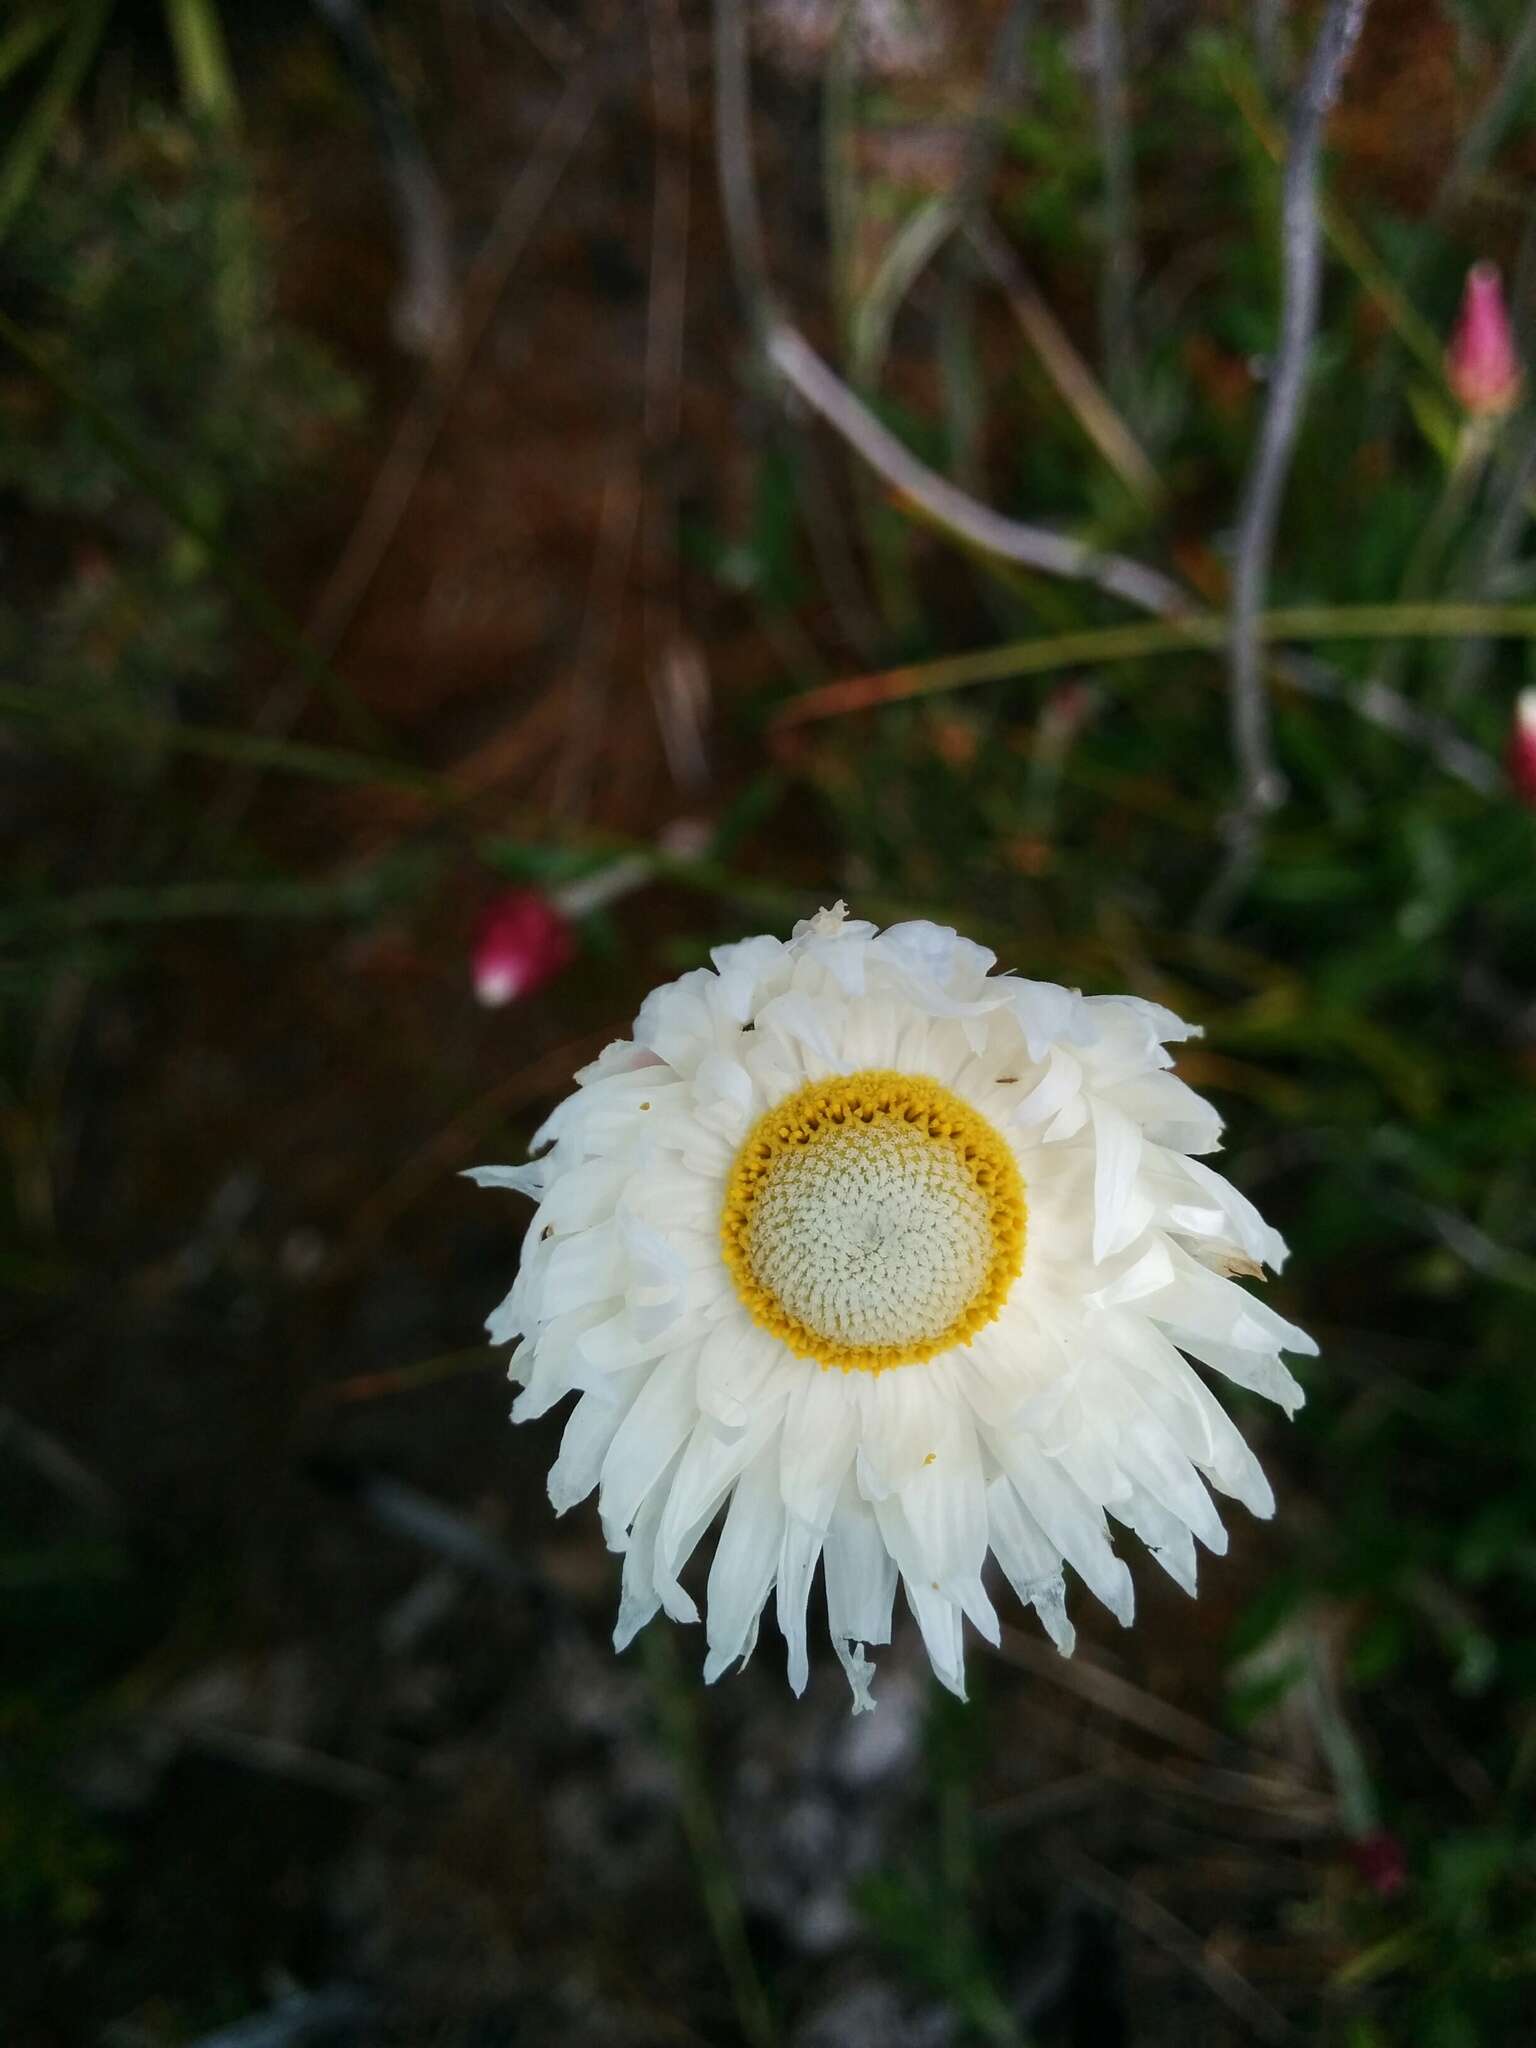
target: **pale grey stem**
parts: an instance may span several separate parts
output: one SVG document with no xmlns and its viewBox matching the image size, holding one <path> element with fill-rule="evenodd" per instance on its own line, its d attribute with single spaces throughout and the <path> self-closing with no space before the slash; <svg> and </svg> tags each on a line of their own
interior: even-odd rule
<svg viewBox="0 0 1536 2048">
<path fill-rule="evenodd" d="M 190 2048 L 309 2048 L 335 2039 L 339 2030 L 353 2031 L 372 2017 L 372 2003 L 360 1990 L 339 1986 L 312 1992 L 300 1991 L 286 1996 L 264 2013 L 253 2015 L 198 2037 Z"/>
<path fill-rule="evenodd" d="M 655 162 L 644 375 L 645 474 L 642 479 L 641 546 L 643 561 L 642 646 L 645 671 L 668 764 L 678 786 L 698 791 L 708 782 L 709 764 L 703 736 L 709 705 L 708 670 L 684 628 L 677 567 L 675 457 L 681 434 L 690 216 L 692 206 L 691 147 L 693 120 L 686 31 L 679 0 L 648 0 L 647 15 L 655 136 Z"/>
<path fill-rule="evenodd" d="M 355 0 L 312 0 L 315 9 L 333 28 L 374 122 L 389 173 L 401 244 L 402 280 L 395 299 L 391 322 L 399 345 L 415 354 L 432 355 L 451 342 L 456 308 L 449 213 L 437 175 L 386 66 L 365 13 Z"/>
<path fill-rule="evenodd" d="M 1363 23 L 1368 0 L 1329 0 L 1291 124 L 1282 191 L 1282 306 L 1279 344 L 1273 363 L 1259 445 L 1244 490 L 1234 568 L 1230 621 L 1229 672 L 1231 733 L 1239 780 L 1239 801 L 1228 824 L 1229 854 L 1197 916 L 1207 928 L 1224 920 L 1258 861 L 1264 820 L 1284 799 L 1284 784 L 1272 755 L 1269 704 L 1264 682 L 1259 617 L 1265 602 L 1280 506 L 1298 434 L 1318 312 L 1321 274 L 1320 161 L 1326 121 Z"/>
<path fill-rule="evenodd" d="M 1287 684 L 1312 697 L 1340 704 L 1374 726 L 1424 750 L 1443 772 L 1483 795 L 1492 795 L 1503 789 L 1506 777 L 1497 759 L 1464 738 L 1451 722 L 1422 710 L 1388 684 L 1375 680 L 1361 684 L 1306 655 L 1271 653 L 1271 667 Z"/>
<path fill-rule="evenodd" d="M 752 148 L 748 22 L 743 0 L 714 0 L 714 113 L 717 172 L 729 255 L 754 342 L 759 346 L 772 317 L 772 296 Z M 796 452 L 796 484 L 808 541 L 824 586 L 850 646 L 868 660 L 879 643 L 879 631 L 849 539 L 841 509 L 819 468 L 816 445 L 806 438 Z M 782 434 L 788 432 L 781 418 L 774 424 Z"/>
<path fill-rule="evenodd" d="M 985 552 L 1051 575 L 1087 583 L 1141 610 L 1162 617 L 1183 616 L 1190 608 L 1187 597 L 1172 580 L 1128 558 L 1096 551 L 1048 529 L 1015 520 L 988 508 L 933 471 L 900 442 L 832 371 L 793 327 L 774 319 L 765 340 L 768 360 L 784 379 L 872 469 L 943 528 Z"/>
</svg>

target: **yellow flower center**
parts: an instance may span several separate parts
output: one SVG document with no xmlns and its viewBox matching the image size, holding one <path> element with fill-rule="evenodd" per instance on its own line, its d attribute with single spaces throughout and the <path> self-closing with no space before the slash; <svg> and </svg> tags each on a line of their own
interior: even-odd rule
<svg viewBox="0 0 1536 2048">
<path fill-rule="evenodd" d="M 879 1069 L 810 1083 L 768 1111 L 750 1131 L 733 1164 L 722 1213 L 722 1251 L 741 1299 L 756 1321 L 796 1354 L 847 1370 L 871 1371 L 924 1361 L 968 1339 L 997 1316 L 1022 1266 L 1027 1216 L 1024 1185 L 1008 1143 L 980 1114 L 932 1079 Z"/>
</svg>

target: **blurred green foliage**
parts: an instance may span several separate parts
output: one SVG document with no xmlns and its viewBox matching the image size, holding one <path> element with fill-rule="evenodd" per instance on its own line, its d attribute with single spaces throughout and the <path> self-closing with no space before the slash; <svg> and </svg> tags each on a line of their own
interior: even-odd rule
<svg viewBox="0 0 1536 2048">
<path fill-rule="evenodd" d="M 0 606 L 0 662 L 52 694 L 161 714 L 205 712 L 217 705 L 237 655 L 229 600 L 210 573 L 209 540 L 247 547 L 360 405 L 358 390 L 313 342 L 278 319 L 249 161 L 227 143 L 150 112 L 108 150 L 77 151 L 50 174 L 16 222 L 4 250 L 8 304 L 38 347 L 88 369 L 92 401 L 108 418 L 126 423 L 170 488 L 170 504 L 150 503 L 93 416 L 11 367 L 0 376 L 0 487 L 28 510 L 25 600 Z"/>
<path fill-rule="evenodd" d="M 1342 1959 L 1320 1999 L 1319 2038 L 1359 2047 L 1512 2043 L 1524 2037 L 1536 1949 L 1536 816 L 1496 782 L 1517 691 L 1536 679 L 1536 636 L 1381 642 L 1342 633 L 1295 655 L 1326 673 L 1321 695 L 1271 674 L 1286 797 L 1251 885 L 1224 929 L 1194 924 L 1234 794 L 1220 651 L 1060 665 L 803 727 L 770 771 L 757 703 L 733 736 L 745 761 L 692 886 L 732 907 L 658 941 L 668 958 L 695 959 L 744 904 L 794 914 L 810 891 L 933 908 L 1000 945 L 1009 965 L 1090 988 L 1135 986 L 1207 1025 L 1186 1071 L 1229 1110 L 1234 1175 L 1285 1225 L 1295 1260 L 1275 1291 L 1323 1343 L 1294 1442 L 1249 1413 L 1280 1465 L 1284 1565 L 1233 1632 L 1231 1722 L 1259 1728 L 1287 1702 L 1310 1714 L 1344 1814 L 1402 1841 L 1407 1881 L 1392 1890 L 1349 1876 L 1315 1904 L 1319 1946 Z M 0 621 L 0 662 L 51 702 L 49 744 L 69 752 L 109 713 L 123 744 L 93 772 L 129 784 L 165 769 L 168 727 L 239 726 L 239 641 L 207 538 L 247 551 L 359 404 L 354 386 L 275 315 L 266 234 L 248 159 L 229 142 L 155 115 L 100 147 L 67 143 L 5 244 L 6 303 L 36 342 L 73 366 L 174 487 L 167 501 L 133 481 L 89 414 L 14 364 L 0 370 L 0 486 L 26 542 Z M 1218 609 L 1275 326 L 1277 171 L 1253 112 L 1264 101 L 1243 39 L 1206 33 L 1136 90 L 1146 269 L 1126 421 L 1163 487 L 1144 504 L 1102 463 L 1031 350 L 981 313 L 974 271 L 957 245 L 936 260 L 967 325 L 947 338 L 943 377 L 865 393 L 908 443 L 942 468 L 986 447 L 999 505 L 1159 564 Z M 1469 259 L 1519 253 L 1508 190 L 1496 179 L 1470 215 L 1401 200 L 1343 153 L 1336 182 L 1356 242 L 1336 236 L 1302 442 L 1288 493 L 1270 603 L 1516 602 L 1536 593 L 1528 549 L 1536 419 L 1526 406 L 1488 443 L 1468 439 L 1412 320 L 1445 333 Z M 7 1906 L 67 1930 L 88 1919 L 118 1852 L 68 1792 L 69 1758 L 93 1714 L 117 1712 L 130 1651 L 168 1622 L 122 1598 L 116 1548 L 46 1549 L 18 1525 L 0 1556 L 0 1583 L 22 1616 L 0 1703 L 11 1772 L 0 1813 Z M 846 495 L 879 665 L 937 661 L 963 647 L 1087 631 L 1122 617 L 1108 599 L 952 551 L 904 509 L 859 488 Z M 943 1701 L 928 1734 L 932 1840 L 867 1885 L 869 1923 L 978 2038 L 1011 2039 L 985 1907 L 992 1872 L 968 1834 L 968 1725 Z M 157 815 L 131 836 L 118 891 L 61 913 L 14 987 L 22 1012 L 60 966 L 95 974 L 105 927 L 206 913 L 374 919 L 428 893 L 441 850 L 411 847 L 327 880 L 278 876 L 244 843 L 210 892 L 176 894 L 176 833 Z M 1091 96 L 1068 35 L 1034 39 L 1027 105 L 1007 123 L 995 208 L 1077 338 L 1088 333 L 1105 234 Z M 784 658 L 786 695 L 848 665 L 851 629 L 818 655 L 829 599 L 806 526 L 806 448 L 787 436 L 757 451 L 738 526 L 694 508 L 680 538 L 691 571 L 755 616 Z M 491 875 L 566 881 L 612 851 L 612 841 L 501 829 L 458 847 Z M 886 233 L 922 194 L 874 179 L 850 203 Z M 8 1110 L 24 1100 L 32 1042 L 12 1018 L 4 1047 Z M 1483 750 L 1486 788 L 1447 772 L 1441 733 Z M 606 977 L 629 976 L 625 918 L 598 925 Z M 927 365 L 945 335 L 927 310 L 897 337 Z M 1361 246 L 1411 292 L 1411 321 L 1383 294 Z M 1408 711 L 1406 735 L 1366 718 L 1373 689 Z M 846 117 L 904 118 L 873 90 Z M 1485 39 L 1513 25 L 1458 8 Z M 1332 1690 L 1308 1692 L 1326 1644 Z"/>
</svg>

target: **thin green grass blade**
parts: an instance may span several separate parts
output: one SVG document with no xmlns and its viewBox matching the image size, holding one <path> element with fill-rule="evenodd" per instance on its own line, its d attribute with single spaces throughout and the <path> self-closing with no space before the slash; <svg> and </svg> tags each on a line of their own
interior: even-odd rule
<svg viewBox="0 0 1536 2048">
<path fill-rule="evenodd" d="M 39 6 L 19 16 L 0 37 L 0 89 L 4 87 L 30 60 L 62 26 L 64 18 L 61 9 Z"/>
<path fill-rule="evenodd" d="M 907 699 L 1074 667 L 1095 667 L 1222 646 L 1228 627 L 1216 614 L 1192 613 L 1186 617 L 1042 636 L 826 684 L 787 699 L 774 716 L 775 725 L 789 725 Z M 1283 608 L 1261 615 L 1258 624 L 1261 641 L 1278 645 L 1347 640 L 1435 640 L 1468 637 L 1536 639 L 1536 605 L 1426 602 Z"/>
<path fill-rule="evenodd" d="M 4 239 L 15 216 L 27 200 L 54 139 L 73 102 L 101 42 L 113 0 L 78 0 L 76 12 L 41 90 L 17 128 L 0 169 L 0 243 Z"/>
<path fill-rule="evenodd" d="M 221 21 L 214 0 L 164 0 L 167 30 L 175 52 L 183 96 L 189 111 L 220 132 L 227 132 L 238 123 L 240 108 Z"/>
</svg>

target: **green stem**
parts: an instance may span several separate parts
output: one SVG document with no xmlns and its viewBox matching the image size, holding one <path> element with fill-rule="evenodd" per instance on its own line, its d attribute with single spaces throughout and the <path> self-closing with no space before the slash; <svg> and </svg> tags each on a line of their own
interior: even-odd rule
<svg viewBox="0 0 1536 2048">
<path fill-rule="evenodd" d="M 451 795 L 444 784 L 427 772 L 390 758 L 321 745 L 283 740 L 221 727 L 125 713 L 116 707 L 90 704 L 70 695 L 56 696 L 26 686 L 0 683 L 0 714 L 63 728 L 68 741 L 140 742 L 167 749 L 345 785 L 400 786 L 443 802 Z"/>
<path fill-rule="evenodd" d="M 700 1758 L 698 1725 L 692 1697 L 679 1680 L 675 1653 L 668 1632 L 651 1627 L 642 1638 L 643 1654 L 662 1735 L 677 1772 L 681 1820 L 699 1884 L 701 1899 L 718 1954 L 728 1980 L 742 2035 L 752 2048 L 774 2048 L 779 2032 L 748 1942 L 741 1906 Z"/>
<path fill-rule="evenodd" d="M 1227 620 L 1213 613 L 1194 612 L 1186 617 L 1037 637 L 825 685 L 786 700 L 774 722 L 788 724 L 891 702 L 1071 667 L 1103 666 L 1192 650 L 1220 651 L 1228 632 Z M 1469 635 L 1536 639 L 1536 605 L 1439 602 L 1281 608 L 1259 615 L 1258 636 L 1267 644 L 1301 643 L 1316 640 L 1453 639 Z"/>
<path fill-rule="evenodd" d="M 1473 419 L 1465 424 L 1457 443 L 1441 492 L 1410 554 L 1399 589 L 1398 604 L 1410 605 L 1422 602 L 1433 587 L 1455 533 L 1464 520 L 1484 475 L 1494 445 L 1490 421 Z M 1406 642 L 1400 638 L 1387 647 L 1374 680 L 1393 691 L 1399 686 L 1406 658 Z"/>
<path fill-rule="evenodd" d="M 217 8 L 210 0 L 164 0 L 167 27 L 175 52 L 184 98 L 190 110 L 218 131 L 229 132 L 238 121 L 239 105 Z"/>
</svg>

